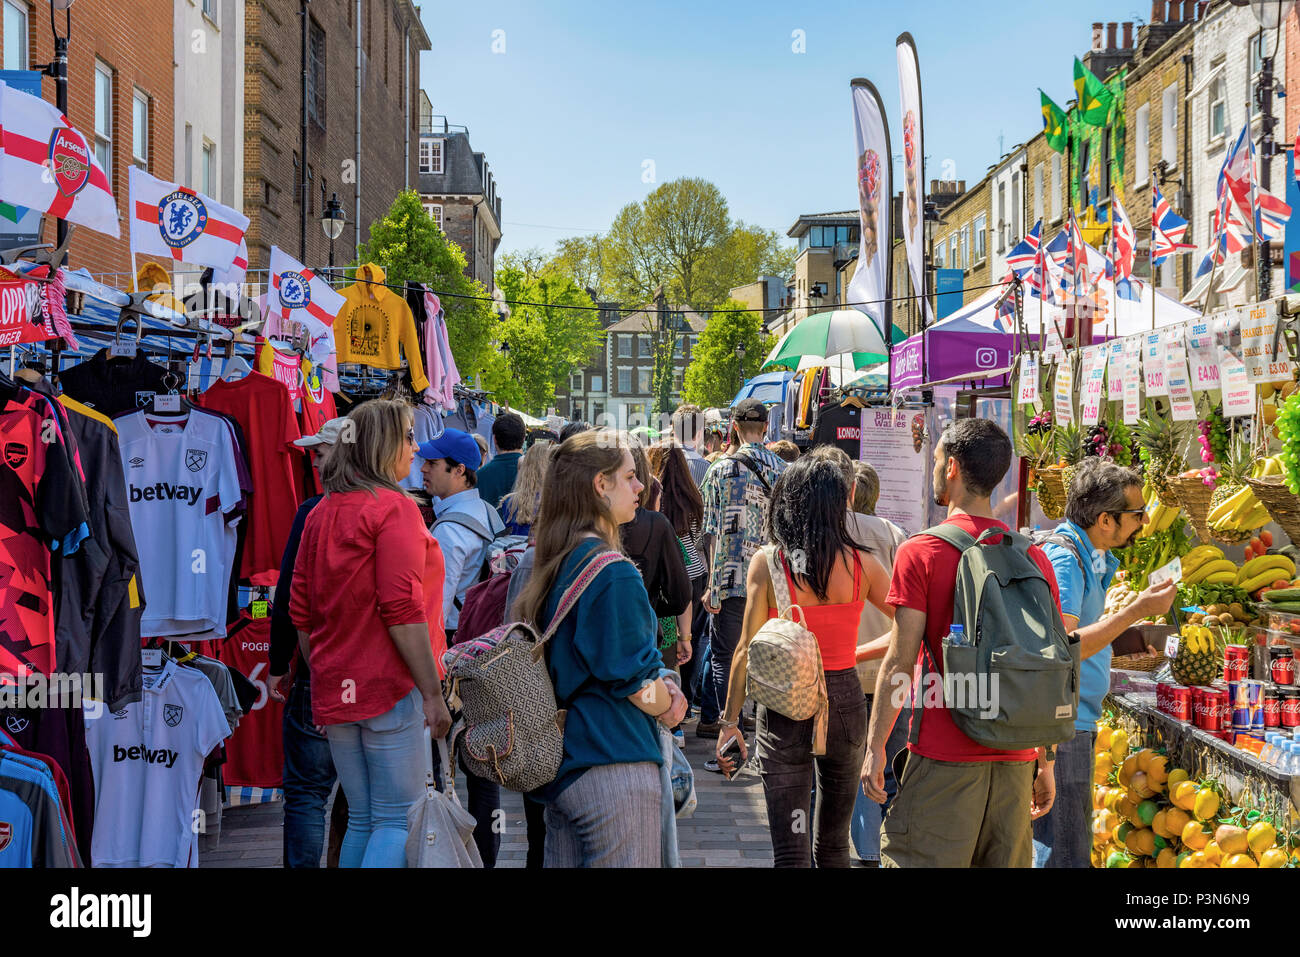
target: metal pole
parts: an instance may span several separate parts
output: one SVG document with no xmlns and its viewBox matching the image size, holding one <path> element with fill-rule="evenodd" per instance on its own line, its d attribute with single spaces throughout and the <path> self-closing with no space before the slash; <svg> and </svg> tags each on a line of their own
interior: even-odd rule
<svg viewBox="0 0 1300 957">
<path fill-rule="evenodd" d="M 1266 191 L 1270 189 L 1271 182 L 1271 161 L 1275 153 L 1274 134 L 1275 121 L 1272 114 L 1273 96 L 1273 57 L 1263 57 L 1260 82 L 1256 92 L 1262 115 L 1262 129 L 1260 149 L 1260 164 L 1259 187 Z M 1266 240 L 1259 242 L 1258 230 L 1251 223 L 1258 245 L 1256 264 L 1259 301 L 1266 301 L 1271 296 L 1271 243 Z"/>
<path fill-rule="evenodd" d="M 307 203 L 308 198 L 307 165 L 308 88 L 309 66 L 308 52 L 309 20 L 307 8 L 311 0 L 300 0 L 301 30 L 301 80 L 302 84 L 300 138 L 299 197 L 300 214 L 299 221 L 300 259 L 307 262 L 306 229 Z"/>
</svg>

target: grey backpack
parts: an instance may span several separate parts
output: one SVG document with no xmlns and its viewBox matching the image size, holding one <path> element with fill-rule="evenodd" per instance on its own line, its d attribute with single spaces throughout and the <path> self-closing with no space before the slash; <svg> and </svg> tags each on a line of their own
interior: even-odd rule
<svg viewBox="0 0 1300 957">
<path fill-rule="evenodd" d="M 921 532 L 952 545 L 961 552 L 955 583 L 953 624 L 962 624 L 967 642 L 959 646 L 943 640 L 944 700 L 957 727 L 978 744 L 1003 751 L 1053 746 L 1073 738 L 1079 691 L 1080 645 L 1069 638 L 1046 577 L 1028 552 L 1032 542 L 1023 535 L 997 528 L 985 530 L 978 539 L 948 522 Z"/>
</svg>

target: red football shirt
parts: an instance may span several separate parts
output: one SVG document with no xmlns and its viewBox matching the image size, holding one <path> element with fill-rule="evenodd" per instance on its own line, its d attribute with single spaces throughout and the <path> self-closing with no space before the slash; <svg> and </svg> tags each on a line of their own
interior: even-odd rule
<svg viewBox="0 0 1300 957">
<path fill-rule="evenodd" d="M 248 529 L 239 576 L 256 585 L 275 585 L 279 566 L 299 501 L 294 472 L 301 450 L 291 443 L 300 436 L 296 417 L 285 386 L 267 376 L 253 371 L 241 380 L 230 382 L 219 380 L 198 398 L 199 406 L 234 417 L 243 431 L 248 448 L 248 464 L 253 486 L 248 509 Z"/>
<path fill-rule="evenodd" d="M 896 607 L 905 607 L 926 613 L 925 639 L 934 668 L 942 675 L 942 640 L 948 633 L 953 621 L 955 580 L 960 554 L 954 547 L 932 536 L 916 535 L 900 545 L 895 560 L 887 602 Z M 946 706 L 920 707 L 924 686 L 918 686 L 913 722 L 920 721 L 919 740 L 909 743 L 910 750 L 934 760 L 958 762 L 983 761 L 1032 760 L 1037 755 L 1034 749 L 1011 751 L 992 749 L 976 743 L 957 727 Z M 1004 523 L 991 518 L 979 518 L 962 514 L 947 520 L 976 537 L 989 528 L 1009 529 Z M 1059 593 L 1051 563 L 1036 545 L 1029 552 L 1048 581 L 1054 599 L 1059 606 Z M 923 648 L 918 656 L 918 663 L 924 654 Z"/>
<path fill-rule="evenodd" d="M 303 437 L 316 435 L 324 424 L 338 415 L 333 394 L 326 389 L 316 374 L 311 373 L 302 393 L 301 408 L 298 414 L 299 429 Z M 308 455 L 299 471 L 300 497 L 304 501 L 311 496 L 323 494 L 316 465 L 316 456 Z"/>
<path fill-rule="evenodd" d="M 424 525 L 415 502 L 405 494 L 385 489 L 374 492 L 329 493 L 311 512 L 306 521 L 295 566 L 289 613 L 296 628 L 309 634 L 313 718 L 317 725 L 359 721 L 386 713 L 415 686 L 411 673 L 388 632 L 389 626 L 428 623 L 430 643 L 439 675 L 443 674 L 441 659 L 446 647 L 442 610 L 444 563 L 439 545 Z"/>
<path fill-rule="evenodd" d="M 207 643 L 214 657 L 245 676 L 259 688 L 260 696 L 240 721 L 231 738 L 226 741 L 226 762 L 223 768 L 223 779 L 227 785 L 271 788 L 282 786 L 283 760 L 283 720 L 284 703 L 273 700 L 266 689 L 269 670 L 270 617 L 254 619 L 243 611 L 238 625 L 232 626 L 226 639 Z"/>
</svg>

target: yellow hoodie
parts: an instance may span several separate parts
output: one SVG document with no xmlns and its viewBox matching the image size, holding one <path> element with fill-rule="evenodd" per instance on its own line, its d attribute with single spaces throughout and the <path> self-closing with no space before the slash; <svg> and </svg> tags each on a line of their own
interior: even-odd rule
<svg viewBox="0 0 1300 957">
<path fill-rule="evenodd" d="M 404 298 L 383 285 L 386 273 L 376 264 L 364 264 L 357 271 L 358 282 L 340 291 L 346 301 L 334 323 L 337 363 L 354 362 L 385 369 L 400 369 L 399 343 L 410 368 L 413 389 L 418 394 L 430 385 L 424 373 L 413 315 Z"/>
</svg>

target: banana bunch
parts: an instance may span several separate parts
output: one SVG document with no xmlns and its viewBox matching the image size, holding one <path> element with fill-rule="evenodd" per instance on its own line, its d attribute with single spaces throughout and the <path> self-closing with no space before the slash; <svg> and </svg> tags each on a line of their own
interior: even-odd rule
<svg viewBox="0 0 1300 957">
<path fill-rule="evenodd" d="M 1240 532 L 1253 531 L 1268 524 L 1271 519 L 1268 512 L 1249 486 L 1242 486 L 1239 490 L 1213 507 L 1207 515 L 1207 524 L 1211 530 L 1218 531 Z"/>
<path fill-rule="evenodd" d="M 1166 506 L 1153 496 L 1146 511 L 1148 522 L 1143 527 L 1139 534 L 1140 539 L 1150 537 L 1159 532 L 1169 529 L 1178 518 L 1181 513 L 1181 508 Z"/>
<path fill-rule="evenodd" d="M 1238 570 L 1235 564 L 1225 558 L 1222 550 L 1212 545 L 1201 545 L 1192 549 L 1182 557 L 1182 582 L 1192 585 L 1204 582 L 1214 584 L 1235 582 Z"/>
<path fill-rule="evenodd" d="M 1251 473 L 1251 478 L 1262 478 L 1275 475 L 1279 477 L 1283 475 L 1283 466 L 1280 459 L 1276 456 L 1261 459 L 1257 462 L 1255 467 Z"/>
<path fill-rule="evenodd" d="M 1209 628 L 1203 625 L 1185 624 L 1180 631 L 1180 639 L 1185 646 L 1187 651 L 1193 654 L 1203 654 L 1213 650 L 1216 645 L 1215 638 Z"/>
<path fill-rule="evenodd" d="M 1290 580 L 1294 578 L 1296 569 L 1295 563 L 1287 555 L 1275 554 L 1266 554 L 1245 562 L 1237 572 L 1235 584 L 1247 592 L 1252 592 L 1269 585 L 1278 580 Z"/>
</svg>

